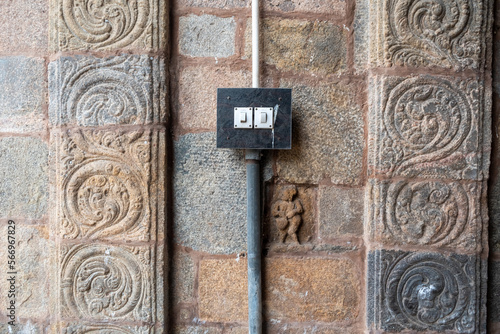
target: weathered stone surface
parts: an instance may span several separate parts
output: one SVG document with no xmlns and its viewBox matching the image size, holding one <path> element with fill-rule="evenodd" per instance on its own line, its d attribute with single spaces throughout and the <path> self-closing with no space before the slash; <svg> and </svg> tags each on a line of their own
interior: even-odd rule
<svg viewBox="0 0 500 334">
<path fill-rule="evenodd" d="M 357 100 L 358 96 L 364 94 L 364 87 L 360 84 L 356 85 L 347 83 L 328 84 L 317 86 L 310 86 L 291 81 L 282 80 L 280 86 L 284 88 L 292 88 L 294 93 L 293 102 L 293 137 L 292 150 L 278 152 L 277 170 L 279 176 L 290 182 L 299 183 L 316 183 L 325 178 L 329 178 L 333 184 L 354 185 L 359 183 L 362 174 L 364 139 L 364 126 L 362 105 Z"/>
<path fill-rule="evenodd" d="M 63 244 L 60 248 L 60 277 L 61 315 L 63 319 L 73 318 L 86 319 L 97 325 L 98 321 L 121 320 L 150 323 L 155 322 L 155 301 L 152 299 L 154 295 L 152 287 L 155 283 L 154 278 L 154 251 L 146 246 L 117 246 L 93 244 L 84 244 L 75 246 Z M 114 284 L 103 284 L 110 280 Z"/>
<path fill-rule="evenodd" d="M 196 326 L 176 326 L 173 330 L 173 334 L 222 334 L 224 330 L 222 327 L 218 327 Z"/>
<path fill-rule="evenodd" d="M 371 79 L 371 107 L 369 131 L 369 167 L 372 174 L 390 177 L 396 176 L 480 180 L 487 172 L 487 168 L 483 173 L 481 144 L 482 134 L 481 123 L 483 111 L 480 107 L 483 89 L 479 82 L 472 79 L 464 80 L 432 76 L 421 76 L 406 78 L 386 77 L 380 76 Z"/>
<path fill-rule="evenodd" d="M 388 331 L 400 331 L 406 329 L 422 331 L 453 331 L 457 333 L 470 333 L 476 331 L 476 315 L 479 311 L 476 298 L 479 289 L 477 285 L 479 273 L 476 269 L 477 257 L 453 254 L 448 256 L 437 253 L 413 253 L 397 251 L 376 251 L 369 254 L 368 263 L 368 300 L 375 303 L 368 308 L 369 325 L 377 329 L 382 329 Z"/>
<path fill-rule="evenodd" d="M 230 254 L 245 251 L 246 245 L 246 177 L 243 153 L 239 151 L 216 149 L 216 138 L 214 133 L 202 133 L 200 134 L 187 134 L 178 139 L 174 146 L 175 163 L 174 170 L 174 232 L 175 242 L 198 251 L 219 254 Z"/>
<path fill-rule="evenodd" d="M 42 106 L 45 101 L 45 92 L 46 86 L 44 82 L 45 72 L 45 64 L 43 59 L 39 58 L 20 57 L 10 57 L 0 58 L 0 88 L 2 92 L 0 95 L 0 131 L 5 132 L 22 132 L 41 131 L 44 127 L 44 117 L 42 111 Z M 4 4 L 0 4 L 0 15 L 1 9 Z"/>
<path fill-rule="evenodd" d="M 355 71 L 362 72 L 368 69 L 367 68 L 369 63 L 369 52 L 370 22 L 369 16 L 370 12 L 370 5 L 369 0 L 356 0 L 356 4 L 355 13 L 353 24 L 354 44 L 354 61 Z"/>
<path fill-rule="evenodd" d="M 251 76 L 251 71 L 243 70 L 234 70 L 228 67 L 220 66 L 213 67 L 205 66 L 197 66 L 195 67 L 188 67 L 181 69 L 178 85 L 179 92 L 177 121 L 179 125 L 184 129 L 207 129 L 212 131 L 216 131 L 216 119 L 217 111 L 216 96 L 217 88 L 250 87 L 252 79 Z"/>
<path fill-rule="evenodd" d="M 222 58 L 232 56 L 235 52 L 235 45 L 236 23 L 233 17 L 227 18 L 222 18 L 211 15 L 190 15 L 179 18 L 179 45 L 180 53 L 187 56 L 196 57 L 217 57 Z"/>
<path fill-rule="evenodd" d="M 264 10 L 278 11 L 287 13 L 292 12 L 299 12 L 314 13 L 328 15 L 333 15 L 336 17 L 343 17 L 346 13 L 346 4 L 345 0 L 314 0 L 310 1 L 294 0 L 269 0 L 262 3 Z"/>
<path fill-rule="evenodd" d="M 494 323 L 492 322 L 500 323 L 500 262 L 496 261 L 490 261 L 488 265 L 489 266 L 488 279 L 488 314 L 489 322 Z"/>
<path fill-rule="evenodd" d="M 19 319 L 45 319 L 49 314 L 49 287 L 52 283 L 49 275 L 51 271 L 50 263 L 53 247 L 53 241 L 50 241 L 48 228 L 42 225 L 26 225 L 20 220 L 11 220 L 15 223 L 9 224 L 9 220 L 1 219 L 0 224 L 0 231 L 3 236 L 0 240 L 0 258 L 4 260 L 3 269 L 0 273 L 0 303 L 5 306 L 0 312 L 3 316 L 8 314 L 6 308 L 9 304 L 11 299 L 8 295 L 15 293 L 16 322 L 26 328 L 31 328 L 25 321 L 20 322 Z M 13 292 L 10 291 L 10 281 L 6 281 L 14 276 L 15 288 Z M 15 257 L 9 260 L 16 261 L 8 265 L 9 255 Z M 14 271 L 18 274 L 8 274 Z"/>
<path fill-rule="evenodd" d="M 488 190 L 489 223 L 489 238 L 491 250 L 496 252 L 500 252 L 500 174 L 494 173 L 492 182 L 490 182 Z"/>
<path fill-rule="evenodd" d="M 363 219 L 364 197 L 363 189 L 355 188 L 343 188 L 328 186 L 319 186 L 319 235 L 320 239 L 333 240 L 340 237 L 349 236 L 355 236 L 362 237 L 363 233 Z"/>
<path fill-rule="evenodd" d="M 287 322 L 281 323 L 276 321 L 276 322 L 271 324 L 267 324 L 267 333 L 284 334 L 347 334 L 345 333 L 353 334 L 362 334 L 365 332 L 362 330 L 350 327 L 344 328 L 341 327 L 333 329 L 331 325 L 323 327 L 319 326 L 316 323 L 314 326 L 308 325 L 300 327 L 295 324 L 285 323 Z"/>
<path fill-rule="evenodd" d="M 165 2 L 157 0 L 137 0 L 124 2 L 119 0 L 100 1 L 96 3 L 78 2 L 71 0 L 52 0 L 51 17 L 51 26 L 52 32 L 50 37 L 51 49 L 55 51 L 86 50 L 138 49 L 142 51 L 150 51 L 157 50 L 163 46 L 165 33 Z"/>
<path fill-rule="evenodd" d="M 270 198 L 269 205 L 266 209 L 267 220 L 265 226 L 267 231 L 266 236 L 267 242 L 271 242 L 291 244 L 298 244 L 294 239 L 293 234 L 295 234 L 300 244 L 308 243 L 315 237 L 316 217 L 316 205 L 317 189 L 312 187 L 285 185 L 280 185 L 269 189 L 266 198 Z M 296 192 L 290 202 L 287 197 L 292 194 L 289 191 Z M 295 215 L 293 215 L 293 210 L 295 210 Z"/>
<path fill-rule="evenodd" d="M 373 43 L 377 44 L 381 51 L 380 62 L 387 66 L 396 65 L 421 67 L 430 66 L 436 66 L 460 68 L 478 68 L 482 63 L 481 57 L 484 38 L 484 22 L 487 16 L 488 5 L 483 1 L 452 0 L 442 1 L 434 1 L 429 4 L 425 2 L 410 2 L 403 0 L 385 0 L 380 2 L 372 17 L 379 19 L 377 38 L 373 38 Z"/>
<path fill-rule="evenodd" d="M 240 8 L 247 7 L 251 4 L 251 0 L 212 0 L 208 1 L 204 0 L 179 0 L 178 2 L 179 6 L 184 7 L 197 7 L 208 8 L 206 7 L 215 8 L 225 9 L 234 8 Z"/>
<path fill-rule="evenodd" d="M 33 321 L 29 320 L 28 319 L 25 323 L 21 323 L 17 322 L 15 326 L 11 326 L 6 323 L 1 323 L 0 326 L 0 332 L 4 333 L 15 334 L 43 334 L 44 332 L 42 325 L 34 323 Z"/>
<path fill-rule="evenodd" d="M 0 22 L 0 52 L 4 53 L 29 52 L 38 52 L 41 54 L 47 53 L 47 41 L 48 4 L 48 0 L 19 0 L 15 1 L 0 1 L 0 15 L 3 19 Z"/>
<path fill-rule="evenodd" d="M 129 326 L 125 325 L 105 324 L 85 324 L 79 323 L 77 324 L 63 323 L 61 327 L 63 334 L 92 334 L 96 333 L 125 334 L 149 334 L 153 332 L 151 326 Z"/>
<path fill-rule="evenodd" d="M 164 187 L 158 183 L 158 174 L 164 173 L 162 168 L 158 169 L 158 155 L 164 153 L 164 143 L 162 134 L 155 131 L 144 131 L 73 130 L 56 135 L 57 157 L 58 164 L 57 181 L 58 234 L 61 238 L 68 239 L 90 238 L 111 239 L 118 237 L 122 240 L 133 241 L 146 241 L 155 239 L 156 229 L 156 213 L 157 197 Z"/>
<path fill-rule="evenodd" d="M 358 316 L 360 308 L 360 284 L 358 268 L 348 259 L 333 259 L 311 258 L 307 259 L 279 258 L 272 258 L 265 261 L 265 302 L 267 313 L 265 318 L 279 320 L 289 320 L 295 322 L 320 321 L 321 322 L 354 321 Z M 199 294 L 200 320 L 207 321 L 245 321 L 247 317 L 247 292 L 246 261 L 231 259 L 219 260 L 209 259 L 201 261 L 199 277 Z"/>
<path fill-rule="evenodd" d="M 192 302 L 194 297 L 194 283 L 195 270 L 193 261 L 189 254 L 183 253 L 179 252 L 175 252 L 172 258 L 172 266 L 170 267 L 172 280 L 169 283 L 172 292 L 171 297 L 175 303 Z"/>
<path fill-rule="evenodd" d="M 342 28 L 325 21 L 313 21 L 284 19 L 263 19 L 261 23 L 260 38 L 262 45 L 262 53 L 264 62 L 282 71 L 324 74 L 341 73 L 346 67 L 346 36 Z M 248 21 L 245 36 L 245 58 L 251 58 L 251 22 Z"/>
<path fill-rule="evenodd" d="M 49 112 L 51 123 L 55 125 L 76 124 L 80 126 L 98 126 L 116 124 L 144 124 L 161 122 L 165 120 L 165 109 L 164 66 L 162 61 L 157 58 L 142 56 L 123 55 L 107 58 L 98 58 L 86 56 L 62 57 L 49 65 L 49 81 L 50 101 Z"/>
<path fill-rule="evenodd" d="M 0 181 L 0 199 L 0 217 L 5 218 L 10 218 L 19 217 L 36 219 L 41 217 L 46 213 L 47 207 L 48 186 L 47 173 L 48 148 L 46 143 L 39 138 L 27 137 L 13 137 L 9 138 L 0 138 Z"/>
</svg>

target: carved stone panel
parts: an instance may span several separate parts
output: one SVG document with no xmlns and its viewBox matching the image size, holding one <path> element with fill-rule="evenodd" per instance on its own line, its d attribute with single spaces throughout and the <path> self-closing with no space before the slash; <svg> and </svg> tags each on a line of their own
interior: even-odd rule
<svg viewBox="0 0 500 334">
<path fill-rule="evenodd" d="M 379 24 L 379 37 L 376 41 L 383 50 L 381 62 L 388 66 L 394 65 L 418 67 L 435 66 L 458 69 L 469 68 L 475 69 L 480 67 L 485 43 L 483 32 L 486 26 L 486 6 L 484 0 L 380 0 L 383 2 L 376 17 L 383 21 Z"/>
<path fill-rule="evenodd" d="M 396 251 L 375 251 L 370 253 L 368 267 L 369 281 L 368 302 L 373 302 L 368 308 L 369 326 L 388 331 L 401 331 L 405 329 L 424 331 L 452 331 L 456 333 L 476 333 L 476 323 L 479 311 L 477 298 L 479 289 L 479 281 L 478 260 L 475 256 L 455 255 L 447 256 L 436 253 L 412 253 Z"/>
<path fill-rule="evenodd" d="M 165 5 L 163 1 L 155 0 L 130 0 L 126 1 L 114 0 L 101 1 L 85 0 L 51 0 L 51 18 L 52 22 L 51 45 L 53 51 L 88 50 L 137 49 L 145 51 L 151 51 L 159 49 L 163 43 L 163 29 L 165 13 Z"/>
<path fill-rule="evenodd" d="M 371 180 L 368 187 L 367 199 L 370 204 L 368 215 L 370 234 L 372 238 L 387 245 L 419 245 L 423 246 L 460 248 L 465 250 L 474 251 L 480 246 L 481 222 L 480 200 L 482 187 L 479 183 L 468 183 L 464 184 L 456 182 L 412 180 L 382 181 Z"/>
<path fill-rule="evenodd" d="M 80 324 L 63 324 L 62 334 L 146 334 L 155 333 L 150 330 L 150 326 L 119 326 L 110 324 L 104 325 L 98 325 L 92 324 L 86 325 L 78 323 Z"/>
<path fill-rule="evenodd" d="M 75 124 L 79 126 L 98 126 L 116 124 L 141 124 L 156 123 L 164 121 L 164 104 L 165 92 L 162 78 L 164 70 L 163 62 L 156 58 L 146 56 L 126 55 L 107 58 L 98 58 L 86 56 L 62 57 L 49 65 L 49 80 L 50 98 L 49 115 L 52 124 L 56 125 Z"/>
<path fill-rule="evenodd" d="M 75 318 L 91 320 L 93 324 L 115 320 L 124 319 L 128 321 L 150 323 L 154 322 L 154 303 L 152 299 L 152 285 L 154 285 L 154 255 L 148 246 L 125 246 L 121 247 L 106 245 L 91 244 L 74 246 L 66 245 L 60 245 L 60 283 L 61 317 L 65 319 Z"/>
<path fill-rule="evenodd" d="M 405 78 L 379 76 L 370 78 L 371 92 L 371 108 L 369 130 L 369 163 L 370 173 L 376 176 L 393 177 L 398 176 L 413 177 L 479 180 L 483 179 L 482 153 L 482 132 L 483 112 L 481 104 L 483 87 L 478 81 L 471 79 L 454 79 L 427 75 Z"/>
<path fill-rule="evenodd" d="M 155 238 L 156 228 L 156 192 L 159 188 L 157 167 L 159 150 L 163 149 L 164 142 L 161 133 L 147 130 L 136 131 L 70 130 L 54 135 L 58 153 L 57 159 L 58 163 L 57 183 L 58 189 L 57 202 L 59 236 L 64 239 L 90 238 L 107 239 L 118 237 L 126 241 L 147 241 Z"/>
</svg>

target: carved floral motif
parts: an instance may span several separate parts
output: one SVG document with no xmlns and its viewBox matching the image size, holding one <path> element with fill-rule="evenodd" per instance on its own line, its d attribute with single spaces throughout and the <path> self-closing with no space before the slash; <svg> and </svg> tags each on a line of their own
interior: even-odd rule
<svg viewBox="0 0 500 334">
<path fill-rule="evenodd" d="M 64 328 L 62 331 L 63 334 L 149 334 L 150 332 L 149 328 L 145 326 L 137 327 L 138 326 L 130 327 L 131 326 L 125 327 L 119 326 L 108 324 L 110 325 L 83 325 L 80 324 L 76 325 L 70 325 Z"/>
</svg>

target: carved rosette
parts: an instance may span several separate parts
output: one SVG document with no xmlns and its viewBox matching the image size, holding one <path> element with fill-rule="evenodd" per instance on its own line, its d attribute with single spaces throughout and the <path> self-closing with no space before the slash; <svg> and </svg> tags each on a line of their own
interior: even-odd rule
<svg viewBox="0 0 500 334">
<path fill-rule="evenodd" d="M 51 122 L 58 125 L 75 123 L 80 126 L 96 126 L 116 124 L 147 124 L 159 121 L 161 117 L 159 113 L 159 87 L 153 77 L 160 74 L 162 66 L 158 60 L 143 56 L 129 55 L 102 59 L 82 56 L 64 57 L 49 65 L 53 73 L 50 78 L 51 97 L 49 111 Z"/>
<path fill-rule="evenodd" d="M 80 245 L 61 249 L 61 301 L 63 305 L 63 315 L 67 317 L 76 317 L 98 321 L 110 319 L 130 319 L 147 322 L 154 321 L 153 316 L 151 300 L 150 284 L 152 268 L 150 251 L 146 248 L 127 248 L 104 245 Z"/>
<path fill-rule="evenodd" d="M 435 65 L 445 67 L 466 68 L 478 68 L 482 50 L 481 30 L 483 11 L 483 2 L 475 0 L 386 0 L 384 12 L 386 16 L 384 41 L 385 45 L 385 61 L 387 65 L 415 66 L 415 67 Z"/>
<path fill-rule="evenodd" d="M 109 238 L 118 235 L 126 240 L 145 241 L 150 239 L 151 219 L 148 183 L 152 180 L 151 165 L 152 147 L 156 137 L 150 132 L 117 132 L 90 130 L 72 132 L 61 137 L 60 169 L 59 176 L 62 190 L 60 200 L 60 234 L 65 239 L 86 238 Z"/>
<path fill-rule="evenodd" d="M 403 329 L 426 330 L 433 330 L 437 331 L 452 330 L 458 333 L 474 333 L 476 326 L 476 297 L 475 285 L 476 263 L 475 258 L 461 255 L 446 256 L 436 253 L 407 253 L 383 251 L 379 258 L 382 295 L 381 313 L 382 329 L 399 331 Z"/>
<path fill-rule="evenodd" d="M 375 146 L 372 150 L 375 173 L 389 177 L 400 176 L 412 177 L 419 176 L 437 178 L 472 179 L 481 179 L 479 140 L 479 108 L 477 104 L 480 89 L 477 82 L 472 80 L 453 82 L 440 77 L 420 76 L 406 79 L 391 87 L 394 78 L 383 78 L 382 93 L 387 99 L 377 102 L 379 109 L 374 117 L 370 136 L 376 136 Z"/>
</svg>

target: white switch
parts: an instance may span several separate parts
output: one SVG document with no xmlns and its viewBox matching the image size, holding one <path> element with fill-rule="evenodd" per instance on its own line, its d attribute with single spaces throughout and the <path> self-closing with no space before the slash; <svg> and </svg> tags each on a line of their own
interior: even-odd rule
<svg viewBox="0 0 500 334">
<path fill-rule="evenodd" d="M 247 122 L 247 116 L 246 112 L 240 112 L 240 122 L 243 123 Z"/>
<path fill-rule="evenodd" d="M 258 108 L 254 108 L 254 128 L 259 129 L 273 129 L 274 126 L 273 117 L 274 108 L 270 107 L 260 107 Z"/>
<path fill-rule="evenodd" d="M 252 129 L 253 127 L 253 108 L 249 107 L 235 107 L 234 110 L 234 128 L 245 129 Z"/>
</svg>

